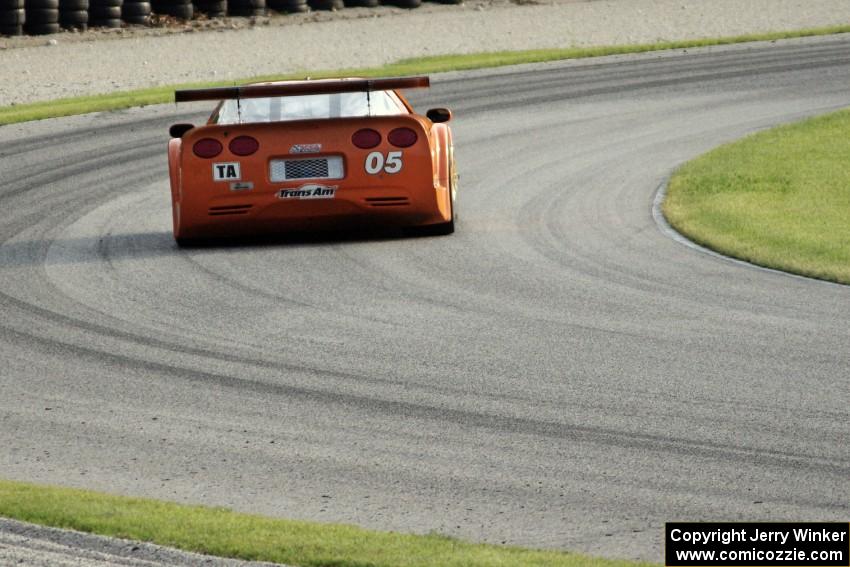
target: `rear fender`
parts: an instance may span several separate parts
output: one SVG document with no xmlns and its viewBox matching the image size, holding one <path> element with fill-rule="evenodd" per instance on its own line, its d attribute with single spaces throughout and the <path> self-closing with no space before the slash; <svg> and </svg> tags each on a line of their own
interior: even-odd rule
<svg viewBox="0 0 850 567">
<path fill-rule="evenodd" d="M 173 225 L 174 235 L 180 238 L 181 232 L 180 211 L 181 185 L 180 155 L 181 151 L 182 140 L 178 138 L 172 138 L 168 144 L 168 160 L 171 194 Z"/>
<path fill-rule="evenodd" d="M 180 191 L 180 156 L 182 140 L 178 138 L 174 138 L 169 141 L 168 146 L 168 161 L 171 192 L 173 201 L 179 201 Z"/>
<path fill-rule="evenodd" d="M 449 221 L 452 217 L 452 208 L 453 156 L 453 145 L 451 131 L 447 124 L 438 123 L 432 125 L 431 129 L 434 160 L 434 185 L 439 209 L 444 221 Z"/>
</svg>

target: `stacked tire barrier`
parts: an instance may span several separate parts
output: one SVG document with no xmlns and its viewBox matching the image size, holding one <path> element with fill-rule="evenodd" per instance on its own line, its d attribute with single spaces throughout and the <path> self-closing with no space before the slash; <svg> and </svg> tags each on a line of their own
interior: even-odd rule
<svg viewBox="0 0 850 567">
<path fill-rule="evenodd" d="M 186 20 L 192 19 L 194 12 L 194 8 L 191 0 L 153 0 L 151 3 L 152 11 L 157 14 L 167 15 Z"/>
<path fill-rule="evenodd" d="M 24 0 L 0 0 L 0 35 L 14 36 L 22 34 L 25 21 L 25 17 Z"/>
<path fill-rule="evenodd" d="M 59 23 L 59 4 L 58 0 L 26 0 L 25 5 L 25 15 L 26 21 L 24 25 L 24 30 L 27 34 L 34 35 L 42 35 L 56 33 L 60 30 Z"/>
<path fill-rule="evenodd" d="M 228 14 L 228 0 L 194 0 L 194 14 L 202 13 L 211 18 L 216 17 L 222 17 Z"/>
<path fill-rule="evenodd" d="M 266 14 L 266 0 L 229 0 L 228 7 L 228 11 L 230 15 L 235 16 L 249 17 L 252 16 L 262 16 Z"/>
<path fill-rule="evenodd" d="M 59 21 L 60 27 L 64 29 L 84 31 L 87 29 L 89 18 L 89 0 L 59 0 Z"/>
<path fill-rule="evenodd" d="M 62 29 L 84 31 L 89 27 L 121 27 L 122 23 L 142 25 L 150 25 L 152 15 L 170 16 L 184 20 L 191 20 L 195 14 L 202 14 L 212 19 L 224 16 L 251 17 L 267 15 L 267 8 L 280 13 L 299 13 L 311 10 L 340 10 L 346 7 L 376 7 L 383 4 L 404 8 L 418 8 L 424 0 L 0 0 L 0 36 L 14 36 L 24 34 L 37 35 L 57 33 Z M 446 4 L 460 4 L 464 0 L 432 0 Z M 155 25 L 163 25 L 163 19 L 156 19 Z"/>
<path fill-rule="evenodd" d="M 344 0 L 344 5 L 347 7 L 376 7 L 380 4 L 380 0 Z"/>
<path fill-rule="evenodd" d="M 298 13 L 305 12 L 309 10 L 307 3 L 307 0 L 267 0 L 267 6 L 272 10 L 283 13 Z"/>
<path fill-rule="evenodd" d="M 134 24 L 147 25 L 150 23 L 151 9 L 151 4 L 149 0 L 124 0 L 121 12 L 121 19 L 128 24 Z"/>
<path fill-rule="evenodd" d="M 89 24 L 93 26 L 113 28 L 117 28 L 121 27 L 122 8 L 123 0 L 89 0 Z M 29 2 L 33 0 L 25 0 Z"/>
<path fill-rule="evenodd" d="M 341 10 L 344 6 L 344 0 L 308 0 L 309 7 L 313 10 Z"/>
<path fill-rule="evenodd" d="M 384 0 L 383 3 L 385 4 L 392 5 L 397 7 L 410 9 L 417 8 L 421 6 L 422 0 Z"/>
</svg>

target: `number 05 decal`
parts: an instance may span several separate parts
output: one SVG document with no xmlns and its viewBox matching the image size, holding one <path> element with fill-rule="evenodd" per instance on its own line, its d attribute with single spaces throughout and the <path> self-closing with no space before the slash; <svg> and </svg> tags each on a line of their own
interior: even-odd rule
<svg viewBox="0 0 850 567">
<path fill-rule="evenodd" d="M 402 152 L 400 151 L 387 152 L 386 159 L 381 152 L 372 152 L 366 157 L 365 164 L 365 169 L 368 174 L 377 174 L 383 171 L 389 174 L 393 174 L 402 170 Z"/>
</svg>

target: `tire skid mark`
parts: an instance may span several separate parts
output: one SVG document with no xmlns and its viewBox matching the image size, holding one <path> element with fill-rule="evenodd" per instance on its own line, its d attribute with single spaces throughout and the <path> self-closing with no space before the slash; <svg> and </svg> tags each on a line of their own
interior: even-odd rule
<svg viewBox="0 0 850 567">
<path fill-rule="evenodd" d="M 687 77 L 675 76 L 664 79 L 647 79 L 606 86 L 557 92 L 562 100 L 586 99 L 597 96 L 616 94 L 620 93 L 680 86 L 684 84 L 711 83 L 732 79 L 783 73 L 796 71 L 845 67 L 850 61 L 850 57 L 844 57 L 816 63 L 809 62 L 796 65 L 786 65 L 769 68 L 749 69 L 692 75 Z M 551 102 L 553 92 L 545 92 L 528 96 L 476 105 L 458 105 L 463 112 L 472 114 L 489 112 L 516 107 L 527 107 L 535 105 L 545 105 Z"/>
<path fill-rule="evenodd" d="M 10 189 L 0 192 L 0 203 L 12 198 L 21 196 L 33 190 L 54 184 L 60 181 L 67 181 L 69 177 L 76 177 L 96 171 L 105 165 L 111 165 L 118 161 L 126 164 L 125 158 L 134 158 L 151 159 L 162 154 L 162 140 L 151 140 L 132 147 L 99 151 L 95 155 L 65 164 L 54 165 L 47 171 L 38 172 L 42 166 L 32 166 L 35 173 L 27 171 L 17 171 L 18 176 L 10 178 L 5 183 Z"/>
<path fill-rule="evenodd" d="M 847 57 L 846 47 L 840 42 L 835 45 L 813 48 L 801 55 L 797 50 L 794 65 L 789 67 L 788 57 L 783 54 L 789 52 L 789 48 L 776 47 L 764 48 L 740 48 L 725 54 L 715 54 L 712 61 L 706 64 L 704 54 L 678 53 L 672 56 L 662 56 L 660 51 L 657 58 L 635 62 L 614 62 L 609 60 L 599 63 L 587 63 L 597 58 L 555 61 L 546 64 L 563 73 L 541 74 L 539 70 L 523 71 L 504 73 L 505 83 L 495 95 L 500 99 L 500 103 L 516 99 L 514 95 L 531 91 L 539 92 L 544 89 L 559 92 L 565 87 L 580 89 L 586 86 L 609 82 L 619 83 L 633 79 L 644 79 L 648 76 L 668 75 L 686 81 L 691 80 L 682 73 L 698 73 L 702 76 L 719 77 L 718 73 L 745 72 L 749 75 L 771 74 L 783 70 L 795 70 L 808 67 L 812 64 L 827 65 Z M 460 105 L 469 100 L 492 100 L 494 96 L 487 78 L 479 79 L 473 77 L 462 79 L 451 79 L 435 82 L 434 88 L 440 89 L 440 94 L 451 100 L 452 95 Z"/>
<path fill-rule="evenodd" d="M 48 148 L 52 148 L 58 145 L 67 146 L 73 146 L 82 141 L 91 140 L 125 132 L 134 128 L 143 129 L 150 129 L 152 122 L 150 117 L 140 117 L 132 120 L 127 120 L 117 123 L 81 127 L 67 132 L 63 132 L 54 137 L 35 136 L 17 139 L 14 144 L 8 144 L 0 146 L 0 159 L 25 155 L 29 153 L 39 153 Z M 154 121 L 154 124 L 160 125 L 161 131 L 165 133 L 169 124 L 185 120 L 199 119 L 197 111 L 176 116 L 172 118 L 164 118 Z"/>
<path fill-rule="evenodd" d="M 518 431 L 523 433 L 570 443 L 586 443 L 632 450 L 684 456 L 716 459 L 725 462 L 744 462 L 750 465 L 785 467 L 792 465 L 804 470 L 813 470 L 840 478 L 850 477 L 850 459 L 825 459 L 815 454 L 801 454 L 718 443 L 623 431 L 601 427 L 557 423 L 465 411 L 323 390 L 251 380 L 230 375 L 191 369 L 127 356 L 54 340 L 2 326 L 5 337 L 24 344 L 38 343 L 54 352 L 58 350 L 99 363 L 108 362 L 119 367 L 132 366 L 146 371 L 163 373 L 172 377 L 202 384 L 298 399 L 319 404 L 349 406 L 359 409 L 424 420 L 450 421 L 468 428 L 480 428 L 490 431 Z M 295 371 L 338 376 L 340 373 L 300 368 Z"/>
</svg>

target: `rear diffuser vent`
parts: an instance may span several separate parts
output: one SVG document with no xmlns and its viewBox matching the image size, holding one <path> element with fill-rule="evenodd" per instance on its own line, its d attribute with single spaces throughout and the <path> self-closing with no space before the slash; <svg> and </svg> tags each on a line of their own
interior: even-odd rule
<svg viewBox="0 0 850 567">
<path fill-rule="evenodd" d="M 242 204 L 238 205 L 234 205 L 210 207 L 208 214 L 211 216 L 215 216 L 236 215 L 247 214 L 253 205 L 249 204 Z"/>
<path fill-rule="evenodd" d="M 374 207 L 403 206 L 411 205 L 408 197 L 367 197 L 365 200 L 368 204 Z"/>
</svg>

